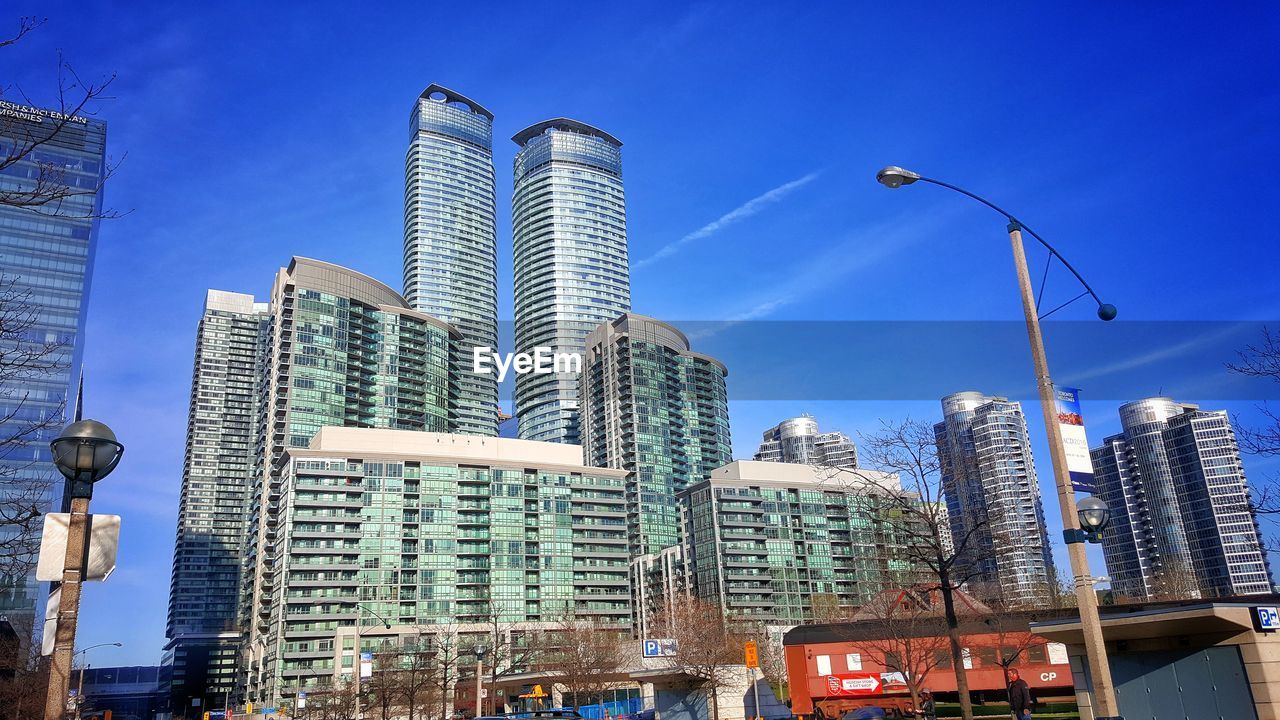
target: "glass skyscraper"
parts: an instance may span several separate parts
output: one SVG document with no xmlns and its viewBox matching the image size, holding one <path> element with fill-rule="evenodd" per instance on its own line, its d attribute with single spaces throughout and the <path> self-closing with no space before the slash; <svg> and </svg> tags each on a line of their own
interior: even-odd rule
<svg viewBox="0 0 1280 720">
<path fill-rule="evenodd" d="M 496 191 L 492 152 L 492 113 L 470 99 L 433 83 L 416 100 L 410 119 L 410 136 L 405 168 L 404 295 L 410 306 L 453 325 L 463 336 L 453 365 L 459 393 L 456 423 L 458 433 L 497 436 L 498 423 L 498 389 L 496 375 L 472 372 L 472 348 L 481 346 L 497 349 Z"/>
<path fill-rule="evenodd" d="M 84 329 L 102 199 L 101 186 L 105 176 L 106 123 L 76 116 L 61 124 L 52 111 L 0 101 L 0 159 L 25 156 L 0 170 L 0 187 L 7 192 L 31 192 L 38 182 L 67 187 L 71 194 L 57 202 L 39 207 L 0 206 L 0 291 L 6 296 L 5 325 L 0 330 L 0 434 L 0 502 L 32 504 L 48 512 L 62 495 L 63 479 L 50 462 L 49 442 L 58 435 L 73 409 L 84 348 Z M 0 616 L 34 618 L 41 593 L 26 565 L 34 565 L 34 558 L 15 557 L 15 564 L 0 569 Z"/>
<path fill-rule="evenodd" d="M 1113 518 L 1103 538 L 1103 550 L 1114 594 L 1137 600 L 1228 596 L 1271 592 L 1271 578 L 1233 429 L 1225 411 L 1208 411 L 1161 396 L 1127 403 L 1119 408 L 1123 433 L 1106 438 L 1101 446 L 1091 451 L 1099 497 L 1107 503 Z"/>
<path fill-rule="evenodd" d="M 1019 403 L 975 392 L 961 392 L 942 398 L 944 420 L 934 426 L 941 471 L 941 483 L 955 547 L 963 552 L 962 562 L 975 591 L 983 600 L 998 601 L 1006 607 L 1035 605 L 1051 595 L 1056 576 L 1046 531 L 1043 508 L 1025 418 Z"/>
<path fill-rule="evenodd" d="M 582 353 L 587 335 L 600 325 L 630 310 L 629 271 L 620 141 L 598 128 L 570 119 L 560 118 L 533 124 L 512 138 L 520 147 L 514 162 L 514 194 L 513 198 L 515 342 L 517 352 L 531 352 L 542 346 L 558 353 Z M 515 376 L 515 397 L 521 439 L 578 443 L 578 377 L 574 372 L 538 374 L 526 373 Z"/>
<path fill-rule="evenodd" d="M 603 324 L 588 336 L 581 386 L 581 435 L 587 464 L 628 470 L 628 503 L 631 549 L 634 556 L 656 553 L 681 541 L 677 494 L 732 459 L 725 366 L 714 358 L 691 351 L 687 337 L 673 326 L 645 316 L 629 313 Z"/>
</svg>

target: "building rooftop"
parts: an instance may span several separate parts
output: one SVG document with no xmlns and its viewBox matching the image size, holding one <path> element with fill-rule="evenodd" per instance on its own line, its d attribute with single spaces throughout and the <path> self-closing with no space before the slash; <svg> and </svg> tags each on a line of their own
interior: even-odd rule
<svg viewBox="0 0 1280 720">
<path fill-rule="evenodd" d="M 484 116 L 491 121 L 494 120 L 494 115 L 484 107 L 462 94 L 444 87 L 438 84 L 432 83 L 420 94 L 419 99 L 426 99 L 455 106 L 461 105 L 465 109 Z"/>
<path fill-rule="evenodd" d="M 624 477 L 628 474 L 623 470 L 584 466 L 581 445 L 503 438 L 389 429 L 338 427 L 322 427 L 312 439 L 308 449 L 291 449 L 287 452 L 293 457 L 372 455 L 383 457 L 434 458 L 454 462 L 519 467 L 558 468 L 590 475 Z"/>
<path fill-rule="evenodd" d="M 585 123 L 568 118 L 561 117 L 547 120 L 531 125 L 517 133 L 512 140 L 522 147 L 535 137 L 539 136 L 549 129 L 556 129 L 588 135 L 602 139 L 618 148 L 622 147 L 622 142 L 610 134 L 600 129 Z"/>
</svg>

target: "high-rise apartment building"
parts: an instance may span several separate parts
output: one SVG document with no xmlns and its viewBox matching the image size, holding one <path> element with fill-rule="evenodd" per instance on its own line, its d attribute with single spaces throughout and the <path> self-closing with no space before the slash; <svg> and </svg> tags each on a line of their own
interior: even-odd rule
<svg viewBox="0 0 1280 720">
<path fill-rule="evenodd" d="M 714 358 L 692 351 L 687 337 L 672 326 L 649 317 L 628 313 L 602 324 L 585 339 L 586 354 L 581 382 L 581 432 L 585 460 L 589 465 L 622 469 L 628 471 L 628 507 L 632 555 L 654 554 L 681 541 L 677 494 L 688 486 L 709 477 L 713 470 L 731 461 L 731 448 L 725 366 Z"/>
<path fill-rule="evenodd" d="M 165 674 L 169 695 L 187 705 L 193 696 L 208 701 L 234 691 L 239 650 L 238 596 L 245 523 L 245 507 L 254 461 L 255 435 L 258 418 L 258 379 L 262 372 L 262 353 L 268 316 L 266 303 L 256 303 L 251 295 L 209 290 L 197 332 L 187 435 L 166 629 L 169 672 Z"/>
<path fill-rule="evenodd" d="M 411 307 L 453 325 L 462 334 L 453 371 L 458 387 L 457 433 L 496 436 L 498 425 L 498 388 L 495 374 L 473 372 L 473 347 L 497 348 L 496 188 L 492 154 L 492 114 L 476 102 L 434 83 L 419 96 L 411 112 L 409 147 L 406 159 L 404 262 L 404 296 Z"/>
<path fill-rule="evenodd" d="M 941 471 L 941 483 L 955 546 L 961 552 L 972 589 L 985 600 L 998 601 L 1007 607 L 1033 605 L 1050 595 L 1056 576 L 1046 532 L 1043 508 L 1025 418 L 1019 403 L 974 392 L 961 392 L 942 398 L 944 420 L 934 426 Z"/>
<path fill-rule="evenodd" d="M 72 413 L 84 348 L 84 330 L 102 200 L 101 186 L 105 176 L 106 122 L 75 116 L 63 119 L 56 112 L 0 101 L 0 157 L 5 166 L 0 176 L 0 190 L 17 193 L 66 188 L 66 197 L 38 208 L 0 204 L 0 296 L 4 303 L 5 323 L 0 329 L 0 352 L 6 358 L 0 380 L 0 417 L 5 418 L 0 434 L 5 449 L 0 455 L 0 503 L 33 504 L 46 513 L 60 503 L 64 480 L 51 463 L 49 442 L 56 437 Z M 32 573 L 5 574 L 0 581 L 0 616 L 9 616 L 25 635 L 31 630 L 41 593 Z"/>
<path fill-rule="evenodd" d="M 319 428 L 330 426 L 450 432 L 457 414 L 457 387 L 450 382 L 449 368 L 461 335 L 445 322 L 409 308 L 405 300 L 388 286 L 352 270 L 297 256 L 276 277 L 268 304 L 258 304 L 249 295 L 210 291 L 198 333 L 182 497 L 171 594 L 166 665 L 171 701 L 185 708 L 241 694 L 224 676 L 241 668 L 245 653 L 260 661 L 264 634 L 283 618 L 283 608 L 276 603 L 281 555 L 288 545 L 281 533 L 281 467 L 289 448 L 306 448 Z M 227 544 L 233 532 L 237 537 L 230 558 Z"/>
<path fill-rule="evenodd" d="M 630 571 L 632 619 L 633 634 L 639 638 L 653 637 L 651 632 L 664 612 L 681 601 L 693 597 L 693 584 L 689 574 L 691 569 L 685 555 L 686 547 L 677 543 L 658 552 L 632 558 Z"/>
<path fill-rule="evenodd" d="M 629 267 L 621 161 L 621 142 L 602 130 L 574 120 L 560 118 L 534 124 L 513 136 L 520 148 L 515 157 L 512 215 L 514 242 L 515 343 L 517 352 L 533 353 L 539 347 L 554 353 L 581 353 L 588 333 L 630 310 Z M 578 375 L 572 372 L 519 374 L 515 381 L 515 402 L 521 439 L 578 443 Z"/>
<path fill-rule="evenodd" d="M 817 421 L 811 416 L 805 415 L 786 420 L 764 432 L 761 444 L 754 458 L 759 461 L 817 465 L 827 467 L 857 467 L 857 449 L 851 438 L 840 431 L 819 432 Z"/>
<path fill-rule="evenodd" d="M 697 597 L 723 605 L 726 615 L 739 619 L 777 624 L 790 624 L 837 618 L 842 610 L 859 606 L 886 588 L 915 586 L 928 577 L 911 559 L 910 542 L 925 535 L 924 528 L 905 525 L 916 521 L 900 512 L 900 500 L 889 496 L 898 481 L 893 475 L 868 470 L 824 469 L 808 465 L 753 461 L 736 461 L 715 470 L 709 479 L 694 484 L 680 493 L 685 510 L 687 552 Z"/>
<path fill-rule="evenodd" d="M 275 558 L 276 581 L 267 597 L 274 619 L 260 634 L 262 652 L 251 657 L 250 694 L 266 703 L 289 702 L 299 693 L 354 673 L 358 649 L 371 653 L 386 643 L 436 632 L 487 632 L 490 627 L 546 627 L 569 616 L 594 618 L 606 626 L 626 627 L 629 616 L 625 472 L 583 466 L 579 446 L 437 433 L 326 427 L 305 448 L 289 447 L 284 455 L 279 488 L 281 550 Z"/>
<path fill-rule="evenodd" d="M 1104 536 L 1103 547 L 1113 592 L 1128 598 L 1218 597 L 1272 592 L 1271 578 L 1233 429 L 1225 411 L 1208 411 L 1161 396 L 1127 403 L 1119 408 L 1123 433 L 1106 438 L 1101 446 L 1091 451 L 1099 497 L 1110 506 L 1112 520 Z"/>
</svg>

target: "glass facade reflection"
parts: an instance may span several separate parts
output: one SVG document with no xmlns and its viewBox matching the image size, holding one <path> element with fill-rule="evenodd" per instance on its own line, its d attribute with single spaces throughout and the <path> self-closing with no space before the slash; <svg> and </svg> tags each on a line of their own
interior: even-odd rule
<svg viewBox="0 0 1280 720">
<path fill-rule="evenodd" d="M 983 597 L 1001 601 L 1005 607 L 1033 606 L 1049 596 L 1056 574 L 1045 527 L 1044 512 L 1025 419 L 1020 403 L 972 391 L 952 394 L 942 399 L 944 420 L 934 426 L 943 492 L 955 547 L 965 549 L 961 560 L 973 586 Z"/>
<path fill-rule="evenodd" d="M 1208 411 L 1161 396 L 1127 403 L 1119 407 L 1123 433 L 1109 437 L 1091 451 L 1099 497 L 1109 505 L 1112 518 L 1102 543 L 1114 593 L 1133 600 L 1215 597 L 1267 593 L 1273 589 L 1270 570 L 1262 544 L 1234 431 L 1225 411 Z"/>
<path fill-rule="evenodd" d="M 479 440 L 458 435 L 326 428 L 310 449 L 289 451 L 280 489 L 283 546 L 273 607 L 283 614 L 266 631 L 267 662 L 257 696 L 266 702 L 280 702 L 354 672 L 356 627 L 361 651 L 370 651 L 427 633 L 485 632 L 494 622 L 516 624 L 553 622 L 569 615 L 593 617 L 607 626 L 626 627 L 629 609 L 624 472 L 582 466 L 578 447 L 500 439 Z"/>
<path fill-rule="evenodd" d="M 687 553 L 697 597 L 721 604 L 727 617 L 782 625 L 829 620 L 844 616 L 885 589 L 911 587 L 928 580 L 928 571 L 911 560 L 921 552 L 910 544 L 927 533 L 915 515 L 904 516 L 897 500 L 888 498 L 876 485 L 889 489 L 897 481 L 894 476 L 867 470 L 860 471 L 765 461 L 736 461 L 714 471 L 710 479 L 694 484 L 680 494 L 685 510 Z"/>
<path fill-rule="evenodd" d="M 463 96 L 433 83 L 418 97 L 410 117 L 410 143 L 406 158 L 404 261 L 404 295 L 410 306 L 453 325 L 463 335 L 454 363 L 459 395 L 455 425 L 458 433 L 496 436 L 498 423 L 498 391 L 496 375 L 472 373 L 472 347 L 497 347 L 496 189 L 492 153 L 492 113 Z"/>
<path fill-rule="evenodd" d="M 561 118 L 532 125 L 512 138 L 520 147 L 514 162 L 513 220 L 515 287 L 515 343 L 517 352 L 530 352 L 543 346 L 559 353 L 582 353 L 588 333 L 630 309 L 629 271 L 620 142 L 608 133 L 580 122 Z M 578 443 L 578 378 L 576 373 L 525 374 L 515 377 L 515 398 L 521 439 Z"/>
<path fill-rule="evenodd" d="M 632 556 L 655 553 L 680 542 L 680 516 L 676 498 L 683 489 L 710 476 L 713 470 L 732 460 L 725 366 L 715 359 L 691 351 L 688 339 L 674 327 L 648 317 L 628 313 L 611 322 L 604 323 L 587 338 L 581 389 L 582 409 L 581 433 L 586 463 L 628 470 L 628 509 Z"/>
<path fill-rule="evenodd" d="M 77 116 L 61 124 L 48 111 L 0 102 L 0 159 L 24 155 L 24 159 L 0 168 L 0 187 L 7 191 L 30 191 L 40 182 L 54 181 L 71 189 L 72 195 L 54 204 L 37 207 L 0 206 L 0 280 L 18 302 L 6 309 L 11 312 L 23 304 L 31 311 L 30 322 L 20 333 L 4 332 L 2 352 L 12 359 L 12 351 L 53 345 L 53 351 L 42 355 L 41 367 L 9 372 L 0 385 L 0 417 L 5 419 L 2 436 L 7 441 L 0 453 L 0 502 L 34 501 L 46 512 L 60 503 L 63 479 L 52 466 L 48 445 L 65 424 L 74 406 L 74 389 L 80 374 L 88 297 L 102 201 L 100 189 L 105 175 L 106 123 Z M 0 578 L 0 615 L 33 618 L 41 594 L 32 574 Z M 34 427 L 35 431 L 14 437 L 18 429 Z"/>
</svg>

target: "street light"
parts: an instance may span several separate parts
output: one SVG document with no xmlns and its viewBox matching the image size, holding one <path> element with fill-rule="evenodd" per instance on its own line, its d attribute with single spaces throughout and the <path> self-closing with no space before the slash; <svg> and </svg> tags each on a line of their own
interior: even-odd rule
<svg viewBox="0 0 1280 720">
<path fill-rule="evenodd" d="M 363 609 L 381 621 L 386 629 L 390 630 L 392 626 L 388 620 L 371 608 L 359 603 L 355 603 L 356 613 L 355 638 L 355 691 L 358 717 L 363 719 L 363 705 L 361 699 L 362 669 L 361 627 L 359 610 Z"/>
<path fill-rule="evenodd" d="M 877 181 L 891 189 L 922 181 L 944 187 L 969 197 L 998 212 L 1008 220 L 1007 230 L 1010 238 L 1021 297 L 1054 471 L 1063 526 L 1070 529 L 1077 518 L 1077 506 L 1067 466 L 1066 455 L 1055 407 L 1054 387 L 1049 373 L 1039 320 L 1089 294 L 1097 304 L 1097 316 L 1104 321 L 1113 320 L 1117 314 L 1115 306 L 1102 301 L 1080 274 L 1055 248 L 1011 214 L 983 198 L 959 187 L 895 166 L 888 166 L 877 173 Z M 1089 662 L 1098 714 L 1095 720 L 1121 720 L 1115 695 L 1097 608 L 1097 599 L 1089 583 L 1077 583 L 1076 591 L 1087 657 Z M 1086 290 L 1072 299 L 1041 316 L 1033 292 L 1022 239 L 1022 230 L 1027 231 L 1072 273 Z M 1084 546 L 1081 542 L 1068 542 L 1068 552 L 1074 576 L 1078 578 L 1091 577 Z M 1086 500 L 1082 501 L 1091 523 L 1101 517 L 1105 526 L 1105 503 L 1101 509 Z M 1084 524 L 1086 514 L 1081 511 L 1079 518 Z"/>
<path fill-rule="evenodd" d="M 95 483 L 103 479 L 115 469 L 123 453 L 123 446 L 108 425 L 92 420 L 83 420 L 68 425 L 50 445 L 54 465 L 67 480 L 67 494 L 70 498 L 70 511 L 54 646 L 51 662 L 44 720 L 60 720 L 65 716 L 71 667 L 73 662 L 76 629 L 87 542 L 89 504 Z"/>
<path fill-rule="evenodd" d="M 107 646 L 122 647 L 122 642 L 114 642 L 112 643 L 101 643 L 88 647 L 76 652 L 75 655 L 82 655 L 93 649 Z M 84 674 L 88 667 L 87 665 L 80 670 L 77 692 L 77 697 L 83 702 L 83 686 Z"/>
</svg>

